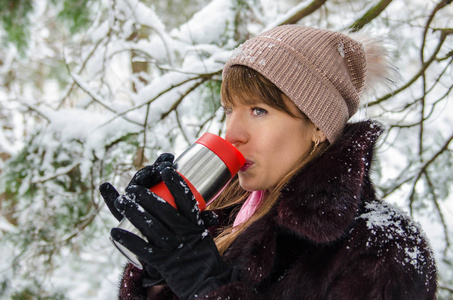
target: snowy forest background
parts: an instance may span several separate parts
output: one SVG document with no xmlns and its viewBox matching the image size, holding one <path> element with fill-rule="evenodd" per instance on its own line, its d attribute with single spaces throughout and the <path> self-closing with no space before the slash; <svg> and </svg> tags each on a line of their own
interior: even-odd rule
<svg viewBox="0 0 453 300">
<path fill-rule="evenodd" d="M 379 142 L 374 178 L 380 196 L 404 209 L 422 225 L 433 246 L 439 270 L 439 299 L 453 299 L 453 166 L 452 153 L 453 125 L 452 111 L 453 65 L 453 6 L 450 0 L 212 0 L 59 0 L 0 0 L 0 9 L 0 217 L 0 299 L 115 299 L 118 278 L 125 260 L 108 241 L 109 230 L 118 223 L 110 214 L 99 194 L 98 185 L 109 180 L 122 191 L 134 172 L 163 152 L 180 153 L 206 130 L 222 135 L 224 118 L 219 106 L 219 93 L 222 66 L 237 46 L 246 39 L 276 25 L 294 23 L 336 30 L 358 30 L 365 27 L 384 36 L 388 42 L 395 65 L 401 71 L 401 77 L 392 91 L 378 90 L 359 111 L 357 119 L 374 118 L 386 124 L 387 130 Z"/>
</svg>

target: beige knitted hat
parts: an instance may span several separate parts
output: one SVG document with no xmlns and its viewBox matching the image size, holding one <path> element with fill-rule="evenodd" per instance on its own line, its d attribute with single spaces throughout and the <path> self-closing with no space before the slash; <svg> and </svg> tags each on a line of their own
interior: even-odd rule
<svg viewBox="0 0 453 300">
<path fill-rule="evenodd" d="M 286 25 L 277 27 L 252 38 L 237 48 L 223 69 L 223 77 L 227 77 L 231 65 L 241 65 L 249 67 L 260 73 L 273 83 L 298 106 L 300 110 L 308 116 L 316 126 L 323 131 L 330 143 L 334 142 L 341 133 L 346 123 L 357 111 L 367 75 L 367 61 L 373 63 L 373 74 L 379 76 L 386 72 L 385 56 L 386 50 L 377 40 L 373 40 L 363 34 L 348 35 L 332 31 L 323 30 L 297 25 Z"/>
</svg>

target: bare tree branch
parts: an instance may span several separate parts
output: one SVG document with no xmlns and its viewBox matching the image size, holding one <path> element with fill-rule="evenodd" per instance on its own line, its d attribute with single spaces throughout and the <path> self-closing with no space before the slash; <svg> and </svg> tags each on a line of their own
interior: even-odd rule
<svg viewBox="0 0 453 300">
<path fill-rule="evenodd" d="M 453 293 L 453 286 L 439 285 L 439 289 L 442 289 L 447 291 L 451 293 Z"/>
<path fill-rule="evenodd" d="M 443 146 L 439 149 L 439 151 L 434 154 L 428 161 L 421 166 L 417 175 L 416 175 L 412 185 L 411 193 L 409 197 L 410 201 L 409 206 L 411 214 L 413 214 L 413 205 L 415 198 L 416 193 L 415 189 L 418 182 L 422 176 L 424 174 L 427 172 L 427 168 L 445 151 L 447 150 L 449 145 L 453 139 L 453 133 L 446 141 Z"/>
<path fill-rule="evenodd" d="M 328 0 L 314 0 L 309 4 L 305 7 L 298 11 L 286 20 L 282 21 L 279 25 L 294 24 L 296 23 L 303 18 L 311 14 L 321 7 Z"/>
<path fill-rule="evenodd" d="M 393 0 L 381 0 L 374 6 L 370 9 L 360 18 L 353 23 L 349 28 L 353 31 L 357 31 L 361 29 L 367 24 L 380 15 L 387 7 L 392 1 Z"/>
<path fill-rule="evenodd" d="M 85 58 L 85 59 L 78 69 L 78 74 L 81 74 L 86 67 L 88 63 L 88 62 L 95 53 L 99 47 L 105 40 L 106 37 L 107 39 L 106 44 L 109 41 L 112 33 L 112 28 L 110 28 L 106 35 L 102 38 L 99 39 L 94 45 L 91 50 Z M 65 101 L 69 96 L 73 90 L 76 85 L 76 82 L 73 82 L 70 86 L 66 91 L 66 92 L 61 99 L 62 99 L 59 104 L 57 108 L 57 110 L 63 107 Z M 69 66 L 66 62 L 66 66 L 68 70 L 68 73 L 71 74 L 71 72 L 69 68 Z M 64 51 L 63 54 L 64 56 Z"/>
<path fill-rule="evenodd" d="M 205 82 L 208 78 L 201 78 L 203 79 L 198 82 L 197 82 L 191 87 L 175 101 L 169 110 L 163 113 L 162 114 L 160 118 L 162 120 L 168 116 L 172 111 L 176 109 L 185 97 L 199 86 Z"/>
<path fill-rule="evenodd" d="M 44 177 L 35 178 L 35 179 L 30 182 L 33 184 L 40 183 L 54 179 L 60 176 L 69 174 L 71 172 L 80 166 L 80 163 L 75 163 L 75 164 L 67 166 L 68 167 L 61 168 L 57 171 L 60 171 L 54 174 L 48 175 Z"/>
<path fill-rule="evenodd" d="M 427 181 L 430 191 L 430 192 L 433 197 L 432 201 L 433 201 L 435 207 L 439 215 L 440 220 L 443 228 L 445 239 L 445 241 L 444 256 L 450 247 L 449 231 L 447 223 L 446 223 L 444 215 L 441 208 L 439 204 L 438 198 L 435 191 L 435 187 L 428 173 L 425 173 L 425 177 Z"/>
<path fill-rule="evenodd" d="M 108 105 L 104 103 L 103 99 L 102 99 L 87 88 L 84 85 L 75 74 L 70 73 L 70 74 L 77 86 L 92 98 L 95 102 L 99 104 L 106 109 L 116 114 L 118 113 L 114 110 Z M 142 126 L 142 124 L 134 120 L 132 120 L 123 115 L 120 116 L 129 122 L 130 122 L 137 125 Z"/>
<path fill-rule="evenodd" d="M 176 84 L 173 84 L 169 87 L 165 89 L 158 94 L 154 97 L 136 106 L 130 108 L 122 112 L 116 113 L 116 115 L 102 125 L 103 126 L 104 126 L 112 122 L 119 117 L 120 117 L 130 112 L 140 108 L 144 106 L 148 105 L 153 102 L 157 99 L 171 90 L 175 88 L 191 81 L 197 80 L 201 78 L 206 78 L 206 80 L 219 73 L 217 72 L 212 72 L 214 73 L 202 74 L 197 74 L 197 76 L 193 77 L 191 77 Z M 141 126 L 144 124 L 138 124 Z"/>
<path fill-rule="evenodd" d="M 437 55 L 442 48 L 444 42 L 448 35 L 453 33 L 453 29 L 446 29 L 441 31 L 441 35 L 440 35 L 438 44 L 432 55 L 422 66 L 418 73 L 411 78 L 406 84 L 394 91 L 374 101 L 370 101 L 367 106 L 373 106 L 381 103 L 387 100 L 392 97 L 408 88 L 421 77 L 431 64 L 435 60 Z"/>
<path fill-rule="evenodd" d="M 423 144 L 425 114 L 426 104 L 425 97 L 427 93 L 426 81 L 427 82 L 425 70 L 421 73 L 422 81 L 422 94 L 420 114 L 420 118 L 419 143 L 419 156 L 422 163 L 423 157 L 422 155 L 424 147 Z M 425 63 L 424 56 L 426 41 L 431 22 L 433 21 L 435 16 L 437 12 L 447 5 L 447 0 L 441 0 L 434 8 L 427 20 L 425 26 L 422 40 L 422 44 L 420 48 L 420 58 L 422 66 Z"/>
<path fill-rule="evenodd" d="M 177 123 L 181 133 L 188 144 L 191 144 L 191 142 L 186 133 L 184 129 L 184 127 L 181 122 L 179 116 L 178 110 L 177 109 L 173 110 L 175 111 Z"/>
</svg>

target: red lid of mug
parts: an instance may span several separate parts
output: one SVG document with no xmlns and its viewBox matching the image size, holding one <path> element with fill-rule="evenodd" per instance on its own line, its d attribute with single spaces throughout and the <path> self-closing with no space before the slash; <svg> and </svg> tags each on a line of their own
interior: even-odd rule
<svg viewBox="0 0 453 300">
<path fill-rule="evenodd" d="M 195 142 L 206 147 L 216 154 L 225 164 L 228 168 L 230 172 L 232 177 L 242 168 L 246 161 L 244 157 L 232 144 L 228 142 L 224 139 L 217 135 L 210 133 L 205 133 Z"/>
</svg>

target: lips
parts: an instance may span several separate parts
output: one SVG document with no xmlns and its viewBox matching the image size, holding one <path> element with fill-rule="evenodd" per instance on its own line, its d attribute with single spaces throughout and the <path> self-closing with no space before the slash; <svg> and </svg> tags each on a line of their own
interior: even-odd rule
<svg viewBox="0 0 453 300">
<path fill-rule="evenodd" d="M 252 161 L 246 160 L 246 162 L 243 167 L 238 171 L 240 172 L 244 172 L 254 164 Z"/>
</svg>

